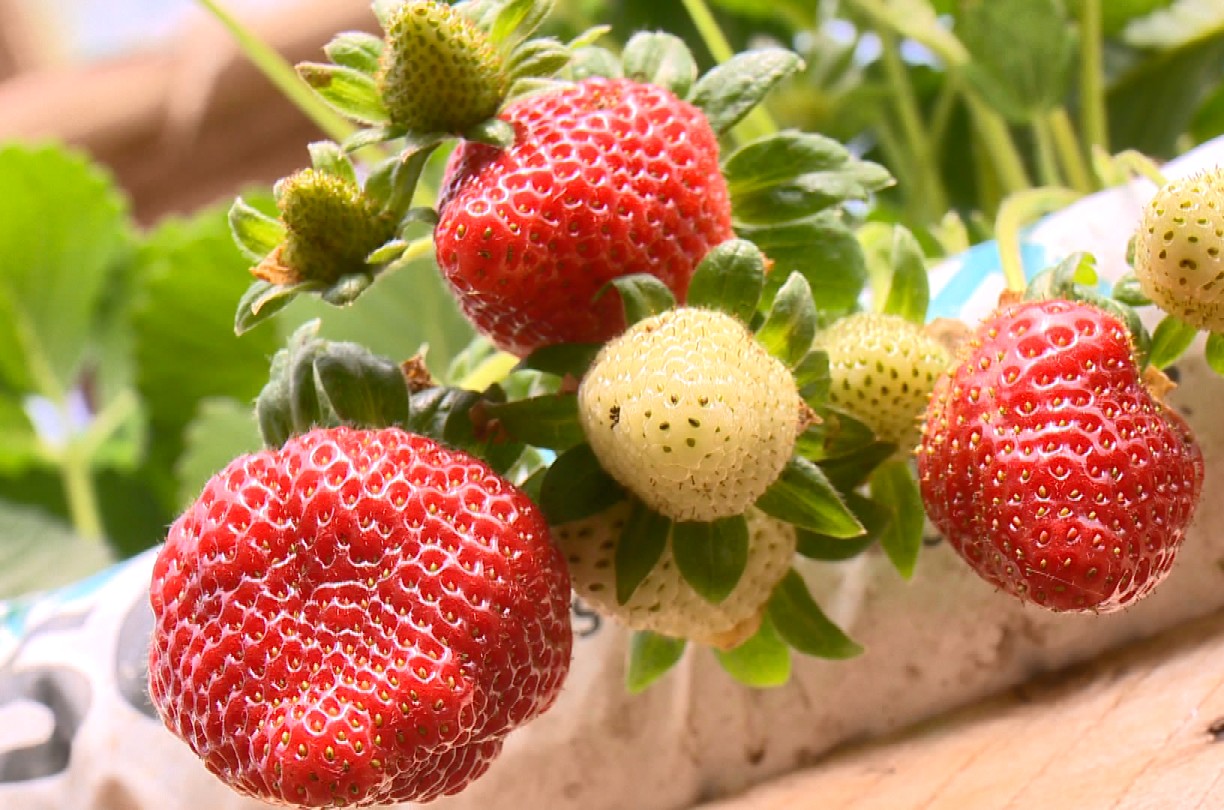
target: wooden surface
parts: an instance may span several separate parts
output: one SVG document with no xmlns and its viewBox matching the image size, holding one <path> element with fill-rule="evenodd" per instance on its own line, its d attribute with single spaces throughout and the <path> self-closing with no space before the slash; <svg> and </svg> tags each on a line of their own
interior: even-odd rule
<svg viewBox="0 0 1224 810">
<path fill-rule="evenodd" d="M 953 713 L 899 735 L 835 752 L 817 767 L 787 777 L 736 798 L 704 806 L 702 810 L 992 810 L 1214 810 L 1224 809 L 1224 613 L 1182 626 L 1158 638 L 1059 674 L 1053 674 L 996 698 Z"/>
<path fill-rule="evenodd" d="M 229 34 L 212 19 L 199 15 L 195 24 L 163 49 L 83 68 L 29 70 L 0 84 L 0 138 L 57 139 L 82 148 L 111 168 L 132 198 L 137 218 L 148 225 L 167 213 L 187 213 L 204 204 L 230 197 L 248 183 L 268 187 L 274 180 L 310 163 L 306 144 L 323 136 L 240 53 Z M 334 33 L 349 29 L 378 30 L 367 0 L 304 0 L 290 13 L 247 19 L 249 27 L 293 62 L 325 59 L 321 48 Z"/>
</svg>

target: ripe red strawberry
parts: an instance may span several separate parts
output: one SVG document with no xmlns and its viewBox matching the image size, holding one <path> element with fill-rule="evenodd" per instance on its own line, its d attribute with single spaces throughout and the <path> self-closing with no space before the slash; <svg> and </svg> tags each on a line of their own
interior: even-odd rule
<svg viewBox="0 0 1224 810">
<path fill-rule="evenodd" d="M 917 459 L 923 499 L 930 519 L 981 576 L 1012 594 L 1054 610 L 1113 611 L 1146 595 L 1168 574 L 1200 496 L 1204 470 L 1202 454 L 1183 420 L 1151 395 L 1140 379 L 1127 329 L 1118 319 L 1089 304 L 1061 301 L 1006 304 L 978 328 L 949 376 L 941 377 L 932 396 Z"/>
<path fill-rule="evenodd" d="M 310 806 L 357 805 L 427 800 L 457 791 L 482 774 L 501 749 L 504 735 L 551 706 L 568 670 L 571 647 L 569 576 L 540 511 L 521 493 L 476 459 L 397 429 L 368 430 L 318 429 L 289 441 L 282 448 L 240 457 L 209 481 L 199 499 L 174 523 L 153 571 L 151 601 L 156 620 L 150 652 L 150 693 L 167 726 L 187 742 L 212 772 L 239 791 L 267 800 Z"/>
<path fill-rule="evenodd" d="M 682 302 L 693 271 L 710 248 L 732 237 L 729 192 L 719 167 L 717 139 L 702 112 L 662 87 L 625 80 L 591 78 L 551 93 L 526 97 L 508 105 L 500 116 L 516 128 L 516 144 L 505 150 L 467 142 L 453 152 L 444 181 L 435 236 L 437 261 L 470 321 L 504 350 L 522 356 L 543 345 L 565 342 L 603 342 L 625 328 L 619 300 L 612 293 L 593 303 L 594 296 L 611 278 L 645 272 L 662 280 Z"/>
</svg>

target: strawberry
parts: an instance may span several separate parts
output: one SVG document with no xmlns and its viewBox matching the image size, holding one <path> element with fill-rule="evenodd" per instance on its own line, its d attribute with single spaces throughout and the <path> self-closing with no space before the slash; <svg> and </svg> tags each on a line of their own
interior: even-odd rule
<svg viewBox="0 0 1224 810">
<path fill-rule="evenodd" d="M 949 364 L 948 354 L 941 343 L 923 333 L 922 328 L 900 316 L 875 313 L 858 313 L 840 319 L 817 337 L 815 346 L 828 353 L 831 382 L 828 399 L 830 405 L 840 408 L 872 428 L 881 440 L 896 443 L 900 451 L 907 453 L 918 443 L 919 421 L 936 381 Z"/>
<path fill-rule="evenodd" d="M 391 124 L 416 132 L 460 132 L 494 115 L 505 96 L 508 82 L 500 55 L 490 42 L 488 36 L 455 8 L 434 0 L 414 0 L 395 7 L 385 22 L 387 45 L 382 52 L 376 81 Z"/>
<path fill-rule="evenodd" d="M 568 561 L 575 591 L 600 613 L 615 618 L 633 630 L 645 630 L 724 648 L 734 647 L 755 633 L 759 625 L 762 609 L 778 582 L 787 573 L 795 556 L 796 538 L 795 527 L 750 508 L 746 514 L 749 530 L 748 564 L 734 590 L 717 605 L 701 597 L 680 575 L 669 546 L 623 606 L 617 602 L 614 558 L 630 508 L 628 500 L 592 517 L 552 527 L 555 539 Z"/>
<path fill-rule="evenodd" d="M 1005 304 L 975 330 L 950 374 L 938 381 L 929 406 L 917 459 L 922 496 L 931 520 L 978 573 L 1001 589 L 1050 609 L 1106 612 L 1120 609 L 1149 593 L 1169 572 L 1200 495 L 1204 471 L 1202 454 L 1183 420 L 1154 397 L 1140 379 L 1128 330 L 1116 317 L 1084 302 L 1048 301 Z"/>
<path fill-rule="evenodd" d="M 527 497 L 474 458 L 397 429 L 365 430 L 332 427 L 290 439 L 282 448 L 240 457 L 209 481 L 199 499 L 174 523 L 154 567 L 150 597 L 156 620 L 149 656 L 149 693 L 169 729 L 186 741 L 214 774 L 241 792 L 271 801 L 310 806 L 358 805 L 425 800 L 458 791 L 486 770 L 509 732 L 551 706 L 567 673 L 571 648 L 569 577 L 542 515 Z"/>
<path fill-rule="evenodd" d="M 524 97 L 507 105 L 500 117 L 515 128 L 515 143 L 505 150 L 478 143 L 464 143 L 452 153 L 443 182 L 435 240 L 437 261 L 471 323 L 501 348 L 521 357 L 544 345 L 568 342 L 603 342 L 626 328 L 618 295 L 597 295 L 612 278 L 645 272 L 661 279 L 682 302 L 694 269 L 709 249 L 732 236 L 728 187 L 720 171 L 718 142 L 703 113 L 660 86 L 592 77 L 554 92 Z"/>
<path fill-rule="evenodd" d="M 1135 273 L 1143 293 L 1162 309 L 1201 329 L 1217 332 L 1224 331 L 1224 168 L 1169 184 L 1160 189 L 1145 210 L 1142 222 L 1136 236 L 1134 263 Z"/>
<path fill-rule="evenodd" d="M 644 319 L 602 348 L 578 387 L 579 420 L 594 453 L 605 470 L 657 512 L 678 521 L 710 521 L 743 513 L 777 478 L 793 452 L 800 421 L 801 400 L 792 373 L 760 345 L 741 322 L 720 311 L 683 307 Z"/>
</svg>

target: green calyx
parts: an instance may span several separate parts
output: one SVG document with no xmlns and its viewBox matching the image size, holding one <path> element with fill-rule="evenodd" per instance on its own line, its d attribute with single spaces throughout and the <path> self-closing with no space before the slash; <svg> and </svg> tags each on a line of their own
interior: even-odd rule
<svg viewBox="0 0 1224 810">
<path fill-rule="evenodd" d="M 405 3 L 393 12 L 386 24 L 386 46 L 383 50 L 376 79 L 391 124 L 409 131 L 460 133 L 495 115 L 507 92 L 508 82 L 501 55 L 484 32 L 451 6 L 432 0 Z"/>
<path fill-rule="evenodd" d="M 309 168 L 285 178 L 277 185 L 276 194 L 286 235 L 280 246 L 269 254 L 251 271 L 259 278 L 275 284 L 296 284 L 314 281 L 328 286 L 344 276 L 365 271 L 367 256 L 394 237 L 397 224 L 366 196 L 356 183 L 327 172 Z"/>
</svg>

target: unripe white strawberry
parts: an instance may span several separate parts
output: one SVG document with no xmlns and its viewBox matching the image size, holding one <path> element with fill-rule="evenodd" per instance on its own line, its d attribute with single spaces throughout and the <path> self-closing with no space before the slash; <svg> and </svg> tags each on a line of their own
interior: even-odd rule
<svg viewBox="0 0 1224 810">
<path fill-rule="evenodd" d="M 642 320 L 604 346 L 582 381 L 578 392 L 580 420 L 589 443 L 605 470 L 657 512 L 678 521 L 709 521 L 743 513 L 775 481 L 792 454 L 798 427 L 801 401 L 791 372 L 757 343 L 747 328 L 734 318 L 719 311 L 682 307 Z"/>
<path fill-rule="evenodd" d="M 940 342 L 925 334 L 922 328 L 900 316 L 877 313 L 859 313 L 842 318 L 817 337 L 815 346 L 826 351 L 829 357 L 831 382 L 828 401 L 873 429 L 881 440 L 896 443 L 901 452 L 907 452 L 916 446 L 920 435 L 919 422 L 936 381 L 949 365 L 949 354 Z"/>
<path fill-rule="evenodd" d="M 646 630 L 722 648 L 737 646 L 756 632 L 765 602 L 792 564 L 797 547 L 794 527 L 752 508 L 746 514 L 749 533 L 748 563 L 734 590 L 718 605 L 705 600 L 684 580 L 675 563 L 669 543 L 656 565 L 644 578 L 625 605 L 617 604 L 614 556 L 631 506 L 627 500 L 593 517 L 552 527 L 554 540 L 567 559 L 573 588 L 595 609 L 635 630 Z"/>
<path fill-rule="evenodd" d="M 1162 309 L 1199 328 L 1215 332 L 1224 331 L 1224 170 L 1218 168 L 1213 171 L 1170 183 L 1161 188 L 1146 208 L 1135 242 L 1135 273 L 1143 293 Z"/>
</svg>

